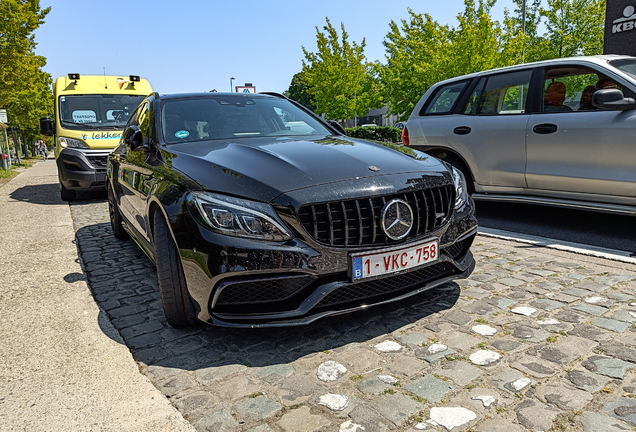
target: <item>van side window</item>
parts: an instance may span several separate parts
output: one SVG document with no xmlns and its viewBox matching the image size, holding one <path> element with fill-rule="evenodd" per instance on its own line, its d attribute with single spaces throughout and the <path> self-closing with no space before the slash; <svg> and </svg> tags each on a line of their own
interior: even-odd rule
<svg viewBox="0 0 636 432">
<path fill-rule="evenodd" d="M 488 78 L 481 78 L 479 82 L 469 97 L 465 106 L 461 111 L 464 114 L 470 115 L 474 115 L 477 113 L 477 109 L 480 101 L 484 86 Z"/>
<path fill-rule="evenodd" d="M 433 94 L 429 97 L 429 101 L 424 105 L 420 115 L 435 114 L 447 114 L 452 112 L 454 107 L 462 92 L 469 82 L 467 81 L 458 82 L 452 83 L 442 86 L 435 90 Z"/>
<path fill-rule="evenodd" d="M 592 105 L 592 98 L 595 92 L 601 89 L 618 89 L 622 91 L 625 97 L 634 97 L 634 93 L 624 88 L 600 72 L 584 66 L 572 65 L 548 69 L 545 75 L 543 86 L 542 104 L 544 113 L 572 112 L 602 110 Z"/>
<path fill-rule="evenodd" d="M 494 75 L 488 78 L 477 109 L 477 115 L 501 115 L 524 114 L 530 80 L 532 74 L 532 70 L 520 71 Z"/>
</svg>

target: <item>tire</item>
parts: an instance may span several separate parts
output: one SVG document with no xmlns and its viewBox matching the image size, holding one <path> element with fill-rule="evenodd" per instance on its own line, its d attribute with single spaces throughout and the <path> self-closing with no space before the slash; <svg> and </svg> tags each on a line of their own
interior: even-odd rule
<svg viewBox="0 0 636 432">
<path fill-rule="evenodd" d="M 159 288 L 166 321 L 173 327 L 184 327 L 195 323 L 194 313 L 187 289 L 181 261 L 179 257 L 177 248 L 169 230 L 166 219 L 161 211 L 157 210 L 154 217 L 154 232 L 155 256 Z"/>
<path fill-rule="evenodd" d="M 122 223 L 123 219 L 115 199 L 114 193 L 109 183 L 107 189 L 109 214 L 111 226 L 113 233 L 114 237 L 118 239 L 126 239 L 130 237 L 124 228 Z"/>
<path fill-rule="evenodd" d="M 76 198 L 76 191 L 67 189 L 61 182 L 60 185 L 60 191 L 61 199 L 65 201 L 74 201 Z"/>
</svg>

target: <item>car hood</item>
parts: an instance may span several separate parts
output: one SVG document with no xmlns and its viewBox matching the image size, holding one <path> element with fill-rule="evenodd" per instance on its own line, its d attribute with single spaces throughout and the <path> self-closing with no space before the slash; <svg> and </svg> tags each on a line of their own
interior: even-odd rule
<svg viewBox="0 0 636 432">
<path fill-rule="evenodd" d="M 413 151 L 411 156 L 381 144 L 343 137 L 328 137 L 321 139 L 309 140 L 282 138 L 253 138 L 228 141 L 207 141 L 164 146 L 164 160 L 199 184 L 201 189 L 215 191 L 265 202 L 269 202 L 281 194 L 305 188 L 353 179 L 413 172 L 423 173 L 445 171 L 444 166 L 437 160 L 423 153 Z"/>
</svg>

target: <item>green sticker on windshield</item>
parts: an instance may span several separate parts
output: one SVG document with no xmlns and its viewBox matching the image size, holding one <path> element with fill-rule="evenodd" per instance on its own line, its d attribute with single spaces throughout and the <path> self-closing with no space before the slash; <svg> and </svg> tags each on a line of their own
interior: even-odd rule
<svg viewBox="0 0 636 432">
<path fill-rule="evenodd" d="M 175 137 L 180 138 L 186 138 L 188 137 L 190 133 L 188 131 L 184 130 L 180 130 L 175 133 Z"/>
</svg>

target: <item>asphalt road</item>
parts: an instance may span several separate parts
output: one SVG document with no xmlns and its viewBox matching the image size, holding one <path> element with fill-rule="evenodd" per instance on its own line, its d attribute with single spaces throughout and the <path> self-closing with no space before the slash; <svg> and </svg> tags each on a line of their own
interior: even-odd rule
<svg viewBox="0 0 636 432">
<path fill-rule="evenodd" d="M 636 217 L 623 216 L 534 205 L 505 203 L 477 202 L 477 215 L 480 226 L 524 234 L 549 238 L 557 240 L 631 252 L 631 256 L 636 256 Z"/>
</svg>

